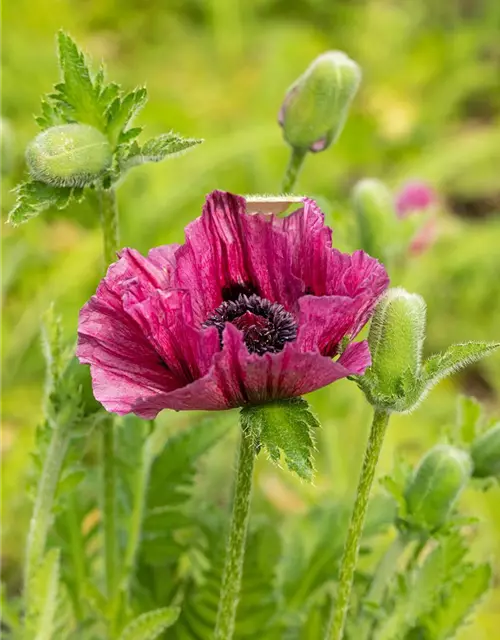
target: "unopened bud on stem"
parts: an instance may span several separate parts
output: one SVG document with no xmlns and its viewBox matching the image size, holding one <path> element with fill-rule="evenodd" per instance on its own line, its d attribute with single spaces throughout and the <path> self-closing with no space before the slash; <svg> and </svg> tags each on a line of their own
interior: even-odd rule
<svg viewBox="0 0 500 640">
<path fill-rule="evenodd" d="M 31 176 L 35 180 L 56 186 L 64 187 L 89 185 L 97 179 L 110 167 L 112 159 L 112 152 L 107 137 L 92 126 L 74 123 L 52 127 L 40 133 L 29 145 L 26 152 L 26 156 Z"/>
<path fill-rule="evenodd" d="M 331 51 L 323 54 L 316 58 L 305 72 L 289 89 L 279 114 L 279 123 L 282 127 L 285 139 L 292 148 L 316 152 L 324 150 L 338 138 L 344 125 L 351 102 L 360 84 L 361 74 L 359 66 L 345 54 L 339 51 Z"/>
<path fill-rule="evenodd" d="M 414 475 L 410 482 L 405 495 L 408 515 L 413 523 L 431 530 L 444 524 L 460 494 L 468 482 L 471 472 L 471 463 L 469 455 L 465 452 L 455 447 L 447 445 L 438 445 L 429 451 L 423 458 L 415 471 Z"/>
</svg>

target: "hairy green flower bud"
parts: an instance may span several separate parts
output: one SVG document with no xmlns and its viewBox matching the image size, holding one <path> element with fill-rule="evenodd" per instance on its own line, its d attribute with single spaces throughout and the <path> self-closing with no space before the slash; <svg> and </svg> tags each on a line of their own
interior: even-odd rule
<svg viewBox="0 0 500 640">
<path fill-rule="evenodd" d="M 423 343 L 425 334 L 426 306 L 422 297 L 417 294 L 411 294 L 400 288 L 396 288 L 388 291 L 378 306 L 372 320 L 368 340 L 372 357 L 372 365 L 370 372 L 377 379 L 377 393 L 389 403 L 403 401 L 411 392 L 413 383 L 418 377 L 421 365 Z"/>
<path fill-rule="evenodd" d="M 371 255 L 383 261 L 387 261 L 386 249 L 387 243 L 391 236 L 391 227 L 395 228 L 396 216 L 392 192 L 378 179 L 363 179 L 355 185 L 352 196 L 354 208 L 358 222 L 360 247 Z"/>
<path fill-rule="evenodd" d="M 478 478 L 493 477 L 500 477 L 500 423 L 497 424 L 480 436 L 475 439 L 471 447 L 471 455 L 473 463 L 473 476 Z"/>
<path fill-rule="evenodd" d="M 412 522 L 428 529 L 434 529 L 445 523 L 457 499 L 469 480 L 471 473 L 471 463 L 469 455 L 465 452 L 455 447 L 447 445 L 438 445 L 429 451 L 420 462 L 405 492 L 405 496 L 408 514 Z"/>
<path fill-rule="evenodd" d="M 83 186 L 91 184 L 104 172 L 110 167 L 112 159 L 112 151 L 106 136 L 92 126 L 80 124 L 67 124 L 49 128 L 38 135 L 29 145 L 26 152 L 26 157 L 31 176 L 35 180 L 56 186 Z"/>
<path fill-rule="evenodd" d="M 361 74 L 359 66 L 345 54 L 339 51 L 331 51 L 319 56 L 288 90 L 279 115 L 279 123 L 282 127 L 285 140 L 295 149 L 317 152 L 325 149 L 338 138 L 345 122 L 350 104 L 360 84 Z"/>
</svg>

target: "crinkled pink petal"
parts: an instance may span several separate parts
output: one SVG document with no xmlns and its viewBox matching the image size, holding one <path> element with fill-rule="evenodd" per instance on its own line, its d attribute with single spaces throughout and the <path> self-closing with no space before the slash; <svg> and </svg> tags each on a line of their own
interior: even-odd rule
<svg viewBox="0 0 500 640">
<path fill-rule="evenodd" d="M 137 323 L 141 328 L 148 341 L 154 348 L 166 367 L 176 378 L 180 386 L 188 384 L 207 373 L 210 367 L 214 354 L 220 351 L 220 339 L 216 327 L 204 328 L 193 324 L 190 293 L 182 290 L 173 290 L 166 292 L 157 290 L 146 300 L 140 303 L 130 302 L 125 295 L 124 302 L 124 309 Z"/>
<path fill-rule="evenodd" d="M 216 191 L 208 196 L 201 218 L 194 221 L 186 229 L 186 243 L 176 254 L 177 267 L 175 274 L 176 287 L 191 290 L 195 315 L 201 323 L 227 298 L 238 292 L 255 293 L 274 302 L 278 301 L 287 308 L 292 308 L 302 291 L 303 285 L 291 272 L 288 238 L 282 233 L 273 229 L 268 216 L 246 214 L 246 206 L 244 198 L 223 192 Z"/>
<path fill-rule="evenodd" d="M 304 352 L 318 350 L 322 355 L 332 357 L 336 355 L 339 344 L 345 336 L 352 338 L 351 333 L 358 323 L 358 319 L 364 312 L 365 306 L 372 301 L 362 296 L 355 298 L 343 296 L 304 296 L 300 300 L 299 328 L 297 340 L 297 347 Z"/>
<path fill-rule="evenodd" d="M 133 408 L 135 414 L 150 418 L 164 408 L 179 410 L 187 409 L 214 410 L 228 409 L 249 404 L 258 404 L 277 399 L 299 396 L 313 391 L 344 377 L 361 374 L 370 364 L 370 355 L 366 342 L 350 345 L 336 362 L 315 352 L 301 353 L 295 343 L 290 343 L 279 353 L 267 353 L 261 356 L 249 353 L 243 341 L 243 334 L 229 323 L 224 330 L 222 351 L 214 355 L 212 368 L 205 376 L 186 386 L 163 394 L 153 394 L 149 397 L 138 401 Z"/>
<path fill-rule="evenodd" d="M 82 364 L 90 364 L 95 398 L 108 410 L 119 413 L 128 413 L 137 397 L 159 393 L 179 386 L 176 377 L 165 367 L 157 353 L 135 321 L 117 306 L 112 306 L 104 299 L 100 299 L 97 295 L 92 297 L 80 312 L 76 355 Z"/>
</svg>

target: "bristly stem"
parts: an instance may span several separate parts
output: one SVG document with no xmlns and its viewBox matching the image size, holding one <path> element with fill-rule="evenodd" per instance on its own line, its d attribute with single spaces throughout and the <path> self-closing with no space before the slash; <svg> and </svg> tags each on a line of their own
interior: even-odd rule
<svg viewBox="0 0 500 640">
<path fill-rule="evenodd" d="M 233 508 L 223 574 L 214 638 L 216 640 L 231 640 L 233 636 L 237 609 L 241 587 L 246 539 L 250 512 L 253 473 L 256 450 L 255 442 L 251 429 L 246 427 L 242 421 L 233 503 Z"/>
<path fill-rule="evenodd" d="M 101 451 L 102 479 L 101 498 L 105 556 L 105 579 L 110 615 L 110 634 L 113 634 L 115 621 L 118 566 L 117 531 L 116 514 L 117 503 L 116 488 L 115 449 L 115 419 L 111 416 L 102 426 L 102 444 Z M 119 240 L 118 221 L 118 211 L 116 201 L 116 195 L 114 189 L 102 189 L 98 191 L 103 239 L 103 253 L 106 268 L 116 260 Z"/>
<path fill-rule="evenodd" d="M 341 563 L 337 596 L 332 605 L 331 614 L 326 634 L 325 640 L 342 640 L 349 604 L 355 570 L 358 558 L 361 538 L 370 494 L 378 461 L 382 447 L 389 416 L 388 411 L 376 409 L 374 415 L 367 447 L 365 453 L 355 501 Z"/>
<path fill-rule="evenodd" d="M 48 532 L 52 522 L 54 500 L 61 470 L 68 447 L 70 439 L 69 431 L 64 424 L 55 424 L 52 430 L 49 446 L 43 462 L 43 467 L 38 487 L 28 535 L 25 566 L 24 587 L 25 610 L 29 610 L 30 588 L 34 576 L 44 554 Z"/>
<path fill-rule="evenodd" d="M 116 480 L 115 457 L 115 438 L 114 419 L 111 417 L 102 424 L 102 447 L 101 451 L 102 467 L 102 513 L 104 537 L 105 570 L 106 582 L 106 591 L 109 602 L 114 600 L 117 578 L 117 565 L 118 557 L 117 550 L 116 505 Z"/>
<path fill-rule="evenodd" d="M 307 154 L 307 150 L 303 149 L 292 148 L 292 149 L 288 165 L 282 183 L 282 193 L 291 193 L 297 180 L 304 161 Z"/>
<path fill-rule="evenodd" d="M 116 195 L 114 189 L 102 189 L 98 191 L 101 220 L 103 235 L 103 252 L 106 269 L 112 262 L 115 262 L 117 258 L 116 254 L 119 247 L 119 231 L 118 212 L 116 200 Z"/>
</svg>

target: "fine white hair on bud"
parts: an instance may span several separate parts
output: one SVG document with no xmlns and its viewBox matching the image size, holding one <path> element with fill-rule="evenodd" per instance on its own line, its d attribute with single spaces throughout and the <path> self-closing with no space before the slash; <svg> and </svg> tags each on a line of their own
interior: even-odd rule
<svg viewBox="0 0 500 640">
<path fill-rule="evenodd" d="M 373 318 L 368 339 L 372 358 L 372 369 L 378 380 L 380 393 L 387 396 L 400 396 L 411 381 L 418 379 L 421 366 L 423 343 L 425 338 L 426 318 L 426 305 L 424 300 L 420 295 L 409 293 L 400 287 L 389 290 L 379 304 Z"/>
<path fill-rule="evenodd" d="M 290 88 L 287 93 L 280 111 L 278 121 L 283 130 L 284 137 L 290 146 L 296 149 L 315 152 L 323 151 L 338 138 L 343 128 L 350 105 L 358 89 L 361 79 L 361 68 L 342 51 L 330 51 L 318 56 Z"/>
<path fill-rule="evenodd" d="M 26 157 L 31 177 L 35 180 L 59 187 L 82 187 L 93 183 L 111 166 L 112 158 L 112 151 L 107 137 L 97 129 L 88 125 L 75 123 L 55 126 L 41 132 L 29 145 L 26 152 Z"/>
</svg>

